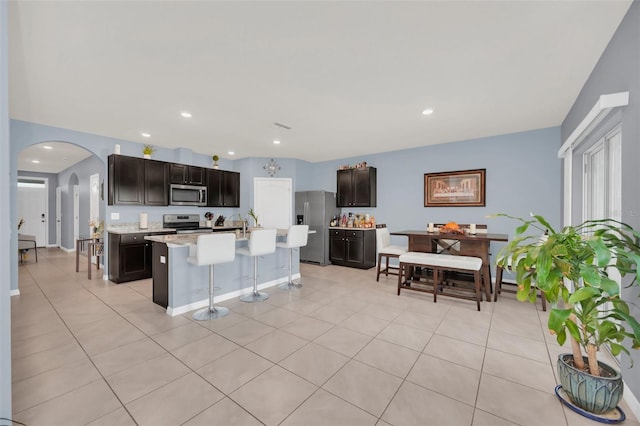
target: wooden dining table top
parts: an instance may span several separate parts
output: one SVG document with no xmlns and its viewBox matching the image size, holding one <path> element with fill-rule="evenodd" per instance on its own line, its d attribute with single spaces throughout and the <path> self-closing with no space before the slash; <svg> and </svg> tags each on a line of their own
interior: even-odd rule
<svg viewBox="0 0 640 426">
<path fill-rule="evenodd" d="M 508 241 L 508 234 L 490 233 L 482 233 L 470 234 L 466 233 L 462 234 L 454 233 L 449 233 L 433 232 L 417 230 L 405 230 L 401 231 L 390 232 L 391 235 L 404 236 L 413 237 L 411 236 L 426 237 L 436 239 L 474 240 L 483 241 Z"/>
</svg>

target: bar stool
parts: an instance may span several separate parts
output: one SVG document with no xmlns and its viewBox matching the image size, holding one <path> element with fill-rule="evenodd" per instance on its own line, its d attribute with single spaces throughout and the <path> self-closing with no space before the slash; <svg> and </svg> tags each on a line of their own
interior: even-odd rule
<svg viewBox="0 0 640 426">
<path fill-rule="evenodd" d="M 230 312 L 227 308 L 214 306 L 214 265 L 224 263 L 233 262 L 235 258 L 235 234 L 231 233 L 215 233 L 211 234 L 198 235 L 195 256 L 187 256 L 187 262 L 199 266 L 209 265 L 209 306 L 194 313 L 192 319 L 200 321 L 206 321 L 224 317 Z"/>
<path fill-rule="evenodd" d="M 276 229 L 254 229 L 251 232 L 247 247 L 240 248 L 236 250 L 236 253 L 245 256 L 252 256 L 254 261 L 253 289 L 251 294 L 245 295 L 239 298 L 242 301 L 252 303 L 262 301 L 268 299 L 269 295 L 266 293 L 259 293 L 257 287 L 257 282 L 258 256 L 275 253 L 276 247 Z"/>
<path fill-rule="evenodd" d="M 294 283 L 292 280 L 292 259 L 293 249 L 307 245 L 309 225 L 292 225 L 288 230 L 286 242 L 280 243 L 276 243 L 276 246 L 282 248 L 287 248 L 289 252 L 288 279 L 288 282 L 278 286 L 279 289 L 286 290 L 290 290 L 295 287 L 299 288 L 299 287 L 303 286 L 299 283 Z"/>
</svg>

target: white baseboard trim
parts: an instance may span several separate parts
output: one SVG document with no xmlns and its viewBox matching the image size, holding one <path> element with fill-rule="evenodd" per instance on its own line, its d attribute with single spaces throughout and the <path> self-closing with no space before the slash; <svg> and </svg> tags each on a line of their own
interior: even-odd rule
<svg viewBox="0 0 640 426">
<path fill-rule="evenodd" d="M 623 400 L 628 404 L 636 419 L 640 419 L 640 403 L 633 393 L 630 390 L 629 386 L 623 381 L 624 385 Z"/>
<path fill-rule="evenodd" d="M 62 246 L 60 246 L 60 250 L 61 249 L 67 253 L 73 253 L 75 252 L 75 248 L 69 249 Z"/>
<path fill-rule="evenodd" d="M 48 244 L 44 247 L 49 248 L 54 248 L 58 247 L 57 244 Z"/>
<path fill-rule="evenodd" d="M 176 316 L 198 309 L 206 307 L 210 304 L 208 297 L 206 299 L 173 308 L 167 307 L 166 313 L 170 316 Z M 254 286 L 250 286 L 239 290 L 223 294 L 214 298 L 214 303 L 218 303 L 241 296 L 252 290 Z M 259 290 L 275 286 L 288 281 L 288 276 L 287 276 L 258 285 Z M 292 274 L 292 279 L 297 279 L 301 277 L 300 273 Z"/>
<path fill-rule="evenodd" d="M 20 295 L 20 290 L 18 289 L 13 289 L 15 290 L 10 290 L 10 296 L 16 296 Z"/>
</svg>

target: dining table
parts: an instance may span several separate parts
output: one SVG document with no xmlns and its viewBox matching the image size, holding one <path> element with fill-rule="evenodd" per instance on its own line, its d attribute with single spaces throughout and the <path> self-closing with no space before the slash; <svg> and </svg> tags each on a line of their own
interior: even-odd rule
<svg viewBox="0 0 640 426">
<path fill-rule="evenodd" d="M 482 260 L 482 278 L 487 300 L 491 301 L 490 292 L 491 286 L 490 263 L 490 244 L 492 241 L 499 242 L 508 242 L 508 234 L 490 233 L 478 233 L 472 234 L 468 232 L 460 233 L 447 233 L 436 231 L 432 232 L 416 230 L 406 230 L 402 231 L 390 232 L 391 235 L 408 237 L 408 250 L 411 252 L 416 252 L 439 253 L 438 247 L 448 247 L 447 254 L 478 257 Z M 460 241 L 458 245 L 453 246 L 449 241 L 454 240 Z"/>
</svg>

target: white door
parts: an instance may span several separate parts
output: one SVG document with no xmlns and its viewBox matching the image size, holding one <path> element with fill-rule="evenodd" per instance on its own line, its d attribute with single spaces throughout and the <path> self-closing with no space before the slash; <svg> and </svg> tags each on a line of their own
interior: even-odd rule
<svg viewBox="0 0 640 426">
<path fill-rule="evenodd" d="M 253 209 L 259 219 L 260 225 L 266 228 L 287 229 L 292 223 L 292 180 L 288 178 L 254 178 L 254 200 Z"/>
<path fill-rule="evenodd" d="M 74 214 L 73 223 L 74 236 L 73 243 L 73 247 L 75 247 L 75 242 L 79 237 L 79 185 L 73 185 L 73 216 Z"/>
<path fill-rule="evenodd" d="M 61 248 L 61 237 L 62 233 L 61 228 L 62 213 L 61 196 L 61 187 L 57 187 L 56 190 L 56 246 Z"/>
<path fill-rule="evenodd" d="M 48 183 L 46 178 L 39 178 L 21 177 L 18 180 L 17 197 L 17 208 L 18 220 L 25 220 L 19 231 L 21 234 L 34 235 L 36 239 L 36 243 L 38 247 L 47 246 L 47 185 Z"/>
</svg>

